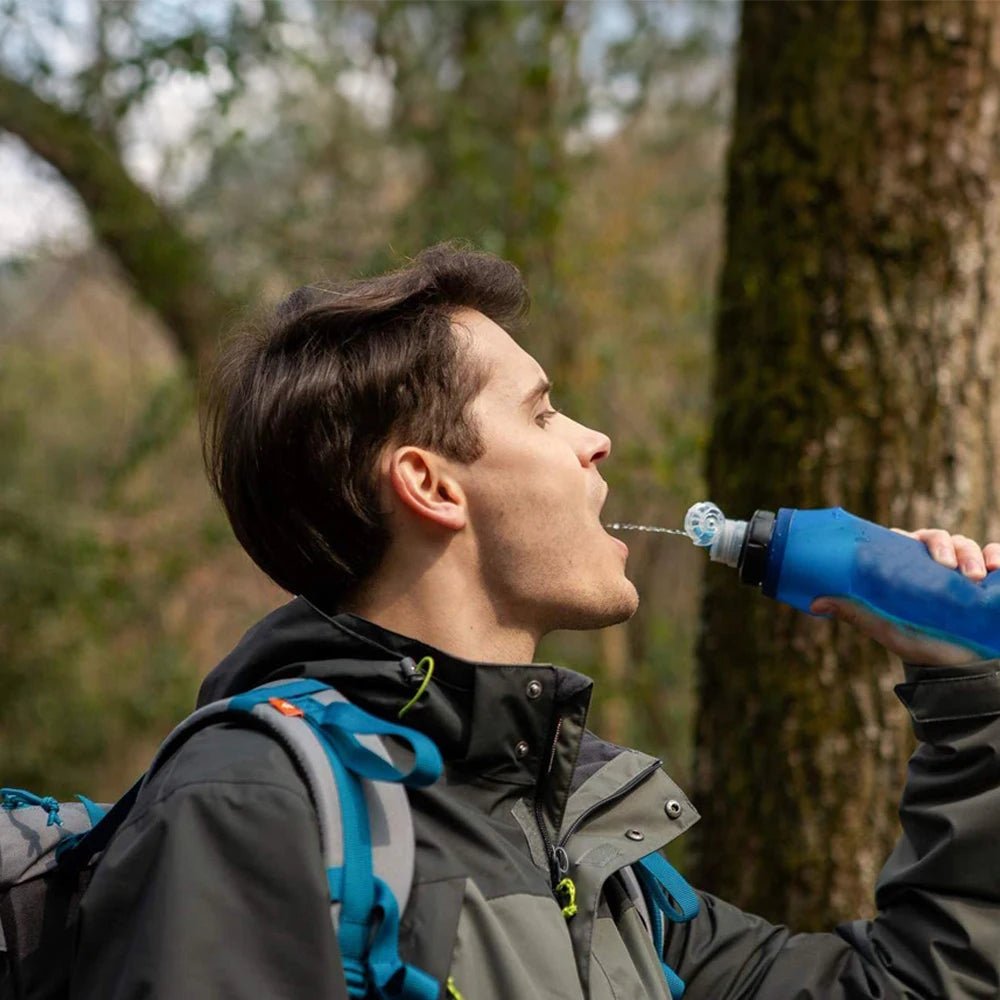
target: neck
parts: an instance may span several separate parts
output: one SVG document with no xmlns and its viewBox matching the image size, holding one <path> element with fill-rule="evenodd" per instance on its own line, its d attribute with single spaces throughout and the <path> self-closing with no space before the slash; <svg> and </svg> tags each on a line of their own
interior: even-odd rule
<svg viewBox="0 0 1000 1000">
<path fill-rule="evenodd" d="M 512 664 L 533 662 L 540 635 L 525 625 L 504 620 L 505 616 L 493 605 L 482 587 L 445 557 L 423 562 L 416 557 L 383 566 L 376 579 L 342 609 L 360 616 L 384 628 L 427 644 L 462 659 L 478 662 Z"/>
</svg>

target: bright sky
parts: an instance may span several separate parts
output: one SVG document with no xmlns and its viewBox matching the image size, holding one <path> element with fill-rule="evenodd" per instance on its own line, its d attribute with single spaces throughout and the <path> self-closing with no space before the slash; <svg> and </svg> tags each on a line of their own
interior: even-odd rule
<svg viewBox="0 0 1000 1000">
<path fill-rule="evenodd" d="M 37 159 L 17 140 L 0 132 L 0 259 L 59 248 L 72 248 L 84 245 L 90 236 L 85 214 L 76 197 L 52 169 Z M 140 182 L 168 196 L 181 194 L 198 179 L 208 160 L 205 152 L 185 147 L 185 140 L 197 124 L 200 114 L 212 100 L 212 85 L 205 78 L 173 73 L 156 89 L 125 125 L 124 147 L 127 166 Z M 60 0 L 66 22 L 61 31 L 44 31 L 47 53 L 52 63 L 72 73 L 89 58 L 91 8 L 87 0 Z M 599 13 L 582 45 L 583 71 L 599 62 L 604 49 L 632 29 L 631 17 L 619 0 L 595 0 Z M 382 102 L 376 80 L 361 71 L 344 75 L 344 92 L 377 115 Z M 157 25 L 168 26 L 185 13 L 183 0 L 140 0 L 139 13 Z M 670 34 L 684 36 L 691 23 L 690 5 L 664 3 L 661 9 Z M 610 107 L 606 110 L 596 109 L 586 127 L 587 134 L 597 140 L 615 132 L 619 117 Z M 258 0 L 203 0 L 198 15 L 206 18 L 213 7 L 221 11 L 233 2 L 252 6 Z M 724 1 L 713 5 L 723 21 L 733 21 L 733 4 Z M 8 50 L 0 53 L 7 65 L 16 65 L 19 53 Z M 168 150 L 173 152 L 169 174 L 162 169 Z M 295 0 L 287 0 L 289 12 L 295 7 Z M 31 14 L 31 0 L 25 9 Z"/>
<path fill-rule="evenodd" d="M 87 225 L 78 201 L 49 167 L 28 153 L 18 141 L 0 134 L 0 259 L 29 252 L 41 242 L 46 245 L 78 245 L 87 239 Z"/>
</svg>

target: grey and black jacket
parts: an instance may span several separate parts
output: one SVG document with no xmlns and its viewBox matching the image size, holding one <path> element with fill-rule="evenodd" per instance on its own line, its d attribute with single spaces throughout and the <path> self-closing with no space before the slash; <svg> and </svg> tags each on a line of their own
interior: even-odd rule
<svg viewBox="0 0 1000 1000">
<path fill-rule="evenodd" d="M 542 664 L 503 666 L 462 661 L 348 614 L 329 618 L 298 598 L 257 624 L 202 685 L 201 703 L 234 694 L 268 680 L 297 676 L 320 677 L 366 710 L 392 719 L 415 692 L 403 660 L 435 657 L 433 681 L 405 721 L 433 738 L 445 759 L 445 777 L 433 787 L 410 792 L 417 844 L 415 883 L 401 926 L 401 954 L 469 1000 L 669 1000 L 660 965 L 623 871 L 638 858 L 670 842 L 697 821 L 695 809 L 655 758 L 602 741 L 585 728 L 592 682 L 577 673 Z M 106 853 L 83 900 L 80 947 L 73 987 L 76 1000 L 233 1000 L 269 998 L 340 1000 L 345 994 L 328 907 L 316 822 L 304 785 L 282 750 L 262 733 L 219 725 L 197 734 L 159 773 Z M 911 712 L 920 744 L 911 762 L 901 808 L 903 835 L 878 880 L 876 919 L 845 924 L 828 933 L 795 934 L 702 892 L 700 913 L 691 923 L 667 927 L 666 959 L 687 983 L 686 1000 L 862 1000 L 866 998 L 998 998 L 1000 984 L 1000 671 L 993 661 L 962 669 L 912 669 L 897 692 Z M 552 851 L 562 847 L 577 889 L 577 914 L 567 921 L 553 893 Z"/>
</svg>

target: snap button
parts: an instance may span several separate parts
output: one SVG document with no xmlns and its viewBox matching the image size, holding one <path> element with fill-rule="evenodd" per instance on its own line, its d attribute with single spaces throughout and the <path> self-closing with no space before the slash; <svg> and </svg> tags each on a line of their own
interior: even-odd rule
<svg viewBox="0 0 1000 1000">
<path fill-rule="evenodd" d="M 644 833 L 636 829 L 630 829 L 626 831 L 625 836 L 629 839 L 635 841 L 640 841 L 644 840 Z"/>
<path fill-rule="evenodd" d="M 538 698 L 541 694 L 543 689 L 540 681 L 536 680 L 532 680 L 527 684 L 526 691 L 527 697 L 533 700 Z"/>
<path fill-rule="evenodd" d="M 682 805 L 677 799 L 671 799 L 666 802 L 664 809 L 665 813 L 669 819 L 676 819 L 682 814 Z"/>
<path fill-rule="evenodd" d="M 516 743 L 515 750 L 516 756 L 520 759 L 525 757 L 528 753 L 530 748 L 528 743 L 523 740 Z"/>
</svg>

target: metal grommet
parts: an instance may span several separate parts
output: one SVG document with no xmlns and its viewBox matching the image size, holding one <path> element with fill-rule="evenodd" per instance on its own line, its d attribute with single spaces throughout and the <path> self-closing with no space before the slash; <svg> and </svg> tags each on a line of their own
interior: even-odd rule
<svg viewBox="0 0 1000 1000">
<path fill-rule="evenodd" d="M 530 749 L 529 744 L 523 740 L 517 743 L 515 747 L 515 755 L 520 759 L 525 757 L 528 753 Z"/>
<path fill-rule="evenodd" d="M 671 799 L 666 802 L 664 809 L 665 813 L 669 819 L 676 819 L 682 814 L 682 805 L 677 799 Z"/>
<path fill-rule="evenodd" d="M 640 841 L 644 840 L 644 833 L 636 829 L 630 829 L 625 832 L 625 836 L 629 839 L 635 841 Z"/>
<path fill-rule="evenodd" d="M 528 698 L 533 700 L 538 698 L 542 694 L 543 687 L 540 681 L 536 680 L 530 680 L 526 687 L 526 693 Z"/>
</svg>

